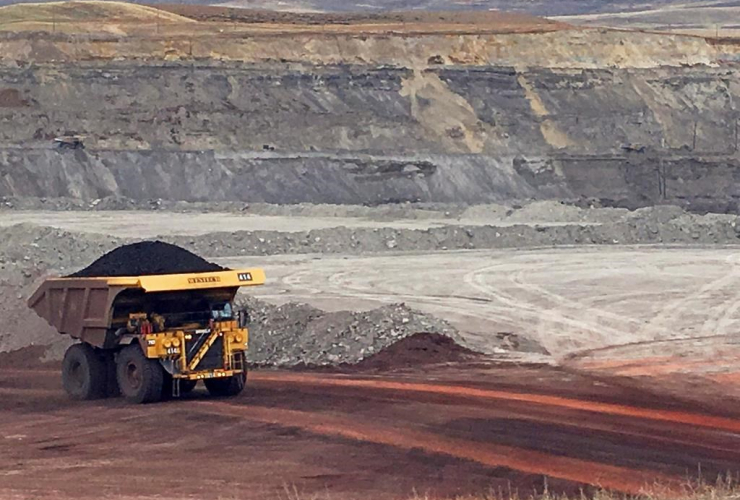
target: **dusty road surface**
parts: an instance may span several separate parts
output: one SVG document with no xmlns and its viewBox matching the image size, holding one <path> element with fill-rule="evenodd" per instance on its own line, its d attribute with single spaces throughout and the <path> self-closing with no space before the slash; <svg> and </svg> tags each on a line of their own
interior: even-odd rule
<svg viewBox="0 0 740 500">
<path fill-rule="evenodd" d="M 700 337 L 732 338 L 740 328 L 740 304 L 738 288 L 740 254 L 735 247 L 624 247 L 587 246 L 560 248 L 519 250 L 452 251 L 418 254 L 351 256 L 283 256 L 224 259 L 223 263 L 234 266 L 261 263 L 270 278 L 268 285 L 253 293 L 269 301 L 304 301 L 325 309 L 351 309 L 376 307 L 384 303 L 401 302 L 448 320 L 464 334 L 472 347 L 486 352 L 492 338 L 499 334 L 513 333 L 536 340 L 558 359 L 590 349 L 641 342 L 667 341 Z"/>
<path fill-rule="evenodd" d="M 252 374 L 248 392 L 232 400 L 214 400 L 197 391 L 186 400 L 134 407 L 116 399 L 88 402 L 70 402 L 61 390 L 57 369 L 4 369 L 0 371 L 0 498 L 126 498 L 132 496 L 166 498 L 283 498 L 288 493 L 302 497 L 329 493 L 339 498 L 408 498 L 415 493 L 445 496 L 514 489 L 528 494 L 547 485 L 550 491 L 572 493 L 598 486 L 634 493 L 655 481 L 674 489 L 701 470 L 704 477 L 740 470 L 740 407 L 725 406 L 722 412 L 710 414 L 702 405 L 685 404 L 671 398 L 658 398 L 642 388 L 621 386 L 545 366 L 500 366 L 481 363 L 475 367 L 441 366 L 392 374 L 344 374 L 261 371 Z"/>
</svg>

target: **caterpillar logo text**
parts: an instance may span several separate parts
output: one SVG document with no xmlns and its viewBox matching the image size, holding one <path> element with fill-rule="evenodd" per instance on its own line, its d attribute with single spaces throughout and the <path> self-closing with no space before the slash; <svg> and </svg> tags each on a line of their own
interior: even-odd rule
<svg viewBox="0 0 740 500">
<path fill-rule="evenodd" d="M 219 282 L 221 281 L 220 277 L 214 276 L 210 276 L 212 277 L 202 277 L 188 278 L 188 283 L 192 284 L 201 283 L 212 283 Z"/>
</svg>

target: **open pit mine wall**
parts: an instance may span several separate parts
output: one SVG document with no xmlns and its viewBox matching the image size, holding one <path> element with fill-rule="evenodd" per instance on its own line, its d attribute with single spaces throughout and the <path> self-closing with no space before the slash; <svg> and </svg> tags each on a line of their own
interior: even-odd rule
<svg viewBox="0 0 740 500">
<path fill-rule="evenodd" d="M 214 33 L 185 35 L 139 36 L 112 35 L 67 35 L 59 33 L 0 33 L 0 63 L 33 62 L 38 64 L 68 62 L 118 60 L 196 60 L 237 61 L 254 64 L 269 62 L 302 63 L 317 65 L 352 64 L 419 68 L 432 62 L 453 65 L 582 68 L 626 67 L 645 68 L 667 65 L 687 65 L 710 64 L 720 60 L 738 60 L 740 48 L 736 43 L 710 42 L 700 37 L 595 29 L 564 29 L 552 25 L 553 31 L 514 33 L 331 33 L 325 33 L 316 27 L 297 28 L 291 33 Z M 531 30 L 543 29 L 539 25 Z"/>
<path fill-rule="evenodd" d="M 699 210 L 737 210 L 739 168 L 738 131 L 740 84 L 737 68 L 700 66 L 629 69 L 517 69 L 510 67 L 440 65 L 417 69 L 353 65 L 248 64 L 241 62 L 100 63 L 0 65 L 0 196 L 73 197 L 91 199 L 114 195 L 137 199 L 220 200 L 332 203 L 372 203 L 422 201 L 473 203 L 538 198 L 593 198 L 609 204 L 631 207 L 670 202 Z M 53 150 L 53 137 L 69 133 L 86 135 L 86 150 Z"/>
</svg>

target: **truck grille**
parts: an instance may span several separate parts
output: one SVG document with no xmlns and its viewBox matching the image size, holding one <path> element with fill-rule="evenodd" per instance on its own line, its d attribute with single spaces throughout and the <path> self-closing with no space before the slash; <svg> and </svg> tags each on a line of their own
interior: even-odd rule
<svg viewBox="0 0 740 500">
<path fill-rule="evenodd" d="M 215 341 L 195 368 L 195 371 L 210 370 L 224 368 L 223 363 L 223 337 L 219 336 Z M 185 341 L 185 346 L 186 360 L 188 364 L 196 355 L 202 346 L 210 336 L 210 332 L 206 333 L 192 333 L 192 338 Z"/>
<path fill-rule="evenodd" d="M 223 363 L 223 337 L 218 337 L 206 354 L 197 366 L 195 370 L 210 370 L 224 368 Z"/>
</svg>

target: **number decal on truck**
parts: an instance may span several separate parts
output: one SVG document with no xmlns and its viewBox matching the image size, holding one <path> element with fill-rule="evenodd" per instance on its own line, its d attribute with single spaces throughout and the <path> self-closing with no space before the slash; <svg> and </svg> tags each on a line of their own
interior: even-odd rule
<svg viewBox="0 0 740 500">
<path fill-rule="evenodd" d="M 252 277 L 251 273 L 247 272 L 243 272 L 245 273 L 238 273 L 238 277 L 239 281 L 252 281 Z"/>
</svg>

